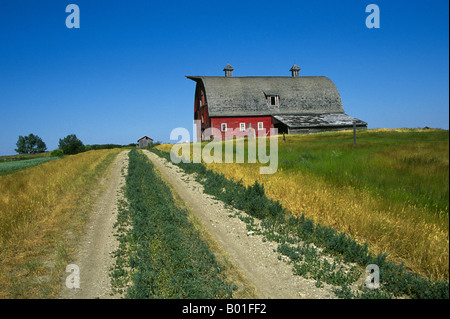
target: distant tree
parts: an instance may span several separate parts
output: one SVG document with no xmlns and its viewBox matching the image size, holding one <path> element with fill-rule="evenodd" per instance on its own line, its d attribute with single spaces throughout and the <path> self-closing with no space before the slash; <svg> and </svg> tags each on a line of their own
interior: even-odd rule
<svg viewBox="0 0 450 319">
<path fill-rule="evenodd" d="M 52 151 L 50 155 L 52 157 L 62 157 L 64 154 L 62 150 L 60 149 L 56 149 Z"/>
<path fill-rule="evenodd" d="M 62 139 L 59 139 L 59 149 L 61 149 L 62 150 L 64 154 L 69 155 L 78 154 L 76 153 L 84 152 L 85 151 L 85 147 L 81 140 L 79 140 L 75 134 L 71 134 Z"/>
<path fill-rule="evenodd" d="M 19 136 L 18 140 L 16 144 L 17 148 L 15 151 L 20 154 L 29 154 L 42 153 L 46 151 L 47 150 L 47 146 L 39 136 L 32 134 L 27 135 L 29 136 Z"/>
</svg>

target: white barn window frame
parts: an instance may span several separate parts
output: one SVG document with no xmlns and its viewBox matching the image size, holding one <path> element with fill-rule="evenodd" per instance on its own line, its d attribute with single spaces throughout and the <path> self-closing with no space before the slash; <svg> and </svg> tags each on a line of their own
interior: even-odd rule
<svg viewBox="0 0 450 319">
<path fill-rule="evenodd" d="M 258 122 L 258 131 L 263 130 L 264 130 L 264 126 L 263 122 Z"/>
<path fill-rule="evenodd" d="M 226 132 L 227 130 L 227 124 L 225 123 L 221 123 L 221 132 Z"/>
<path fill-rule="evenodd" d="M 241 132 L 245 131 L 245 121 L 244 123 L 240 123 L 240 130 Z"/>
<path fill-rule="evenodd" d="M 269 106 L 279 107 L 280 101 L 279 95 L 267 95 L 267 102 Z"/>
</svg>

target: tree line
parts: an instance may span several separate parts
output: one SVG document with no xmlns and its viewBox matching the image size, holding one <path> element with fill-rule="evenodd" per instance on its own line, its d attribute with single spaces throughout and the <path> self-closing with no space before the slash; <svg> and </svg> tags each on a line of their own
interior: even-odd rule
<svg viewBox="0 0 450 319">
<path fill-rule="evenodd" d="M 91 150 L 108 149 L 126 147 L 135 146 L 135 143 L 131 143 L 127 145 L 113 144 L 101 144 L 85 145 L 75 134 L 71 134 L 59 139 L 58 149 L 52 151 L 51 155 L 53 156 L 72 155 L 83 152 Z M 32 133 L 27 136 L 19 136 L 18 140 L 16 144 L 17 148 L 14 150 L 19 154 L 34 154 L 43 153 L 47 151 L 47 147 L 44 141 L 40 137 Z"/>
</svg>

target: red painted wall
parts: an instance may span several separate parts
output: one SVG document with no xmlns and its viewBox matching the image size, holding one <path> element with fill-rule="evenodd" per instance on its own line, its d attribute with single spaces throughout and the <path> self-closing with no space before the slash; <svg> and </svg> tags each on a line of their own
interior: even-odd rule
<svg viewBox="0 0 450 319">
<path fill-rule="evenodd" d="M 249 116 L 245 117 L 209 117 L 208 107 L 208 103 L 205 92 L 205 89 L 201 81 L 197 81 L 194 105 L 194 119 L 201 121 L 203 116 L 203 120 L 200 127 L 197 132 L 200 136 L 197 135 L 197 140 L 201 139 L 204 140 L 209 140 L 210 136 L 205 136 L 206 133 L 201 133 L 210 128 L 215 128 L 220 132 L 222 139 L 226 139 L 228 134 L 232 133 L 236 136 L 248 136 L 250 123 L 253 130 L 254 129 L 257 136 L 269 136 L 269 129 L 274 127 L 272 117 L 270 116 L 257 116 L 253 117 Z M 222 133 L 221 129 L 222 123 L 227 124 L 227 131 Z M 258 122 L 263 122 L 263 130 L 258 130 Z M 240 131 L 240 123 L 245 123 L 245 131 Z"/>
<path fill-rule="evenodd" d="M 231 133 L 234 129 L 234 136 L 241 136 L 248 135 L 249 124 L 251 124 L 252 129 L 254 129 L 257 136 L 269 135 L 269 129 L 273 127 L 272 118 L 269 116 L 264 116 L 262 117 L 228 117 L 220 118 L 216 117 L 210 118 L 211 122 L 211 127 L 215 128 L 221 131 L 222 123 L 225 123 L 227 126 L 227 132 L 222 132 L 221 133 L 222 139 L 226 139 L 226 133 Z M 245 123 L 245 131 L 243 132 L 240 131 L 240 123 Z M 263 130 L 258 130 L 258 122 L 263 122 Z M 208 139 L 206 135 L 204 139 Z"/>
</svg>

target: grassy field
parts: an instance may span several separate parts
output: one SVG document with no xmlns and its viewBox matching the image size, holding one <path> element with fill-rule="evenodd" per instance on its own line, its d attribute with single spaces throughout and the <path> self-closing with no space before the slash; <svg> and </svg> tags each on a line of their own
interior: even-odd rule
<svg viewBox="0 0 450 319">
<path fill-rule="evenodd" d="M 37 158 L 18 160 L 0 161 L 0 175 L 4 175 L 13 172 L 26 168 L 35 166 L 52 160 L 56 159 L 56 157 L 39 157 Z"/>
<path fill-rule="evenodd" d="M 431 278 L 448 280 L 449 266 L 449 218 L 448 214 L 449 192 L 448 174 L 449 170 L 449 132 L 442 130 L 416 130 L 410 129 L 388 130 L 387 129 L 359 131 L 357 135 L 357 146 L 353 147 L 352 132 L 332 132 L 299 136 L 289 135 L 284 143 L 279 137 L 279 170 L 273 175 L 259 175 L 259 164 L 207 164 L 208 168 L 237 181 L 242 180 L 244 185 L 253 185 L 255 180 L 264 185 L 266 196 L 278 201 L 289 210 L 299 216 L 303 214 L 318 223 L 346 233 L 359 242 L 368 244 L 373 254 L 388 253 L 391 260 L 401 262 L 414 271 Z M 170 149 L 170 144 L 157 147 L 166 151 Z"/>
<path fill-rule="evenodd" d="M 0 163 L 2 162 L 20 160 L 33 159 L 45 157 L 49 157 L 51 156 L 51 152 L 43 152 L 45 153 L 27 154 L 22 154 L 10 155 L 0 156 Z"/>
<path fill-rule="evenodd" d="M 68 237 L 75 238 L 81 232 L 91 200 L 91 192 L 94 186 L 98 186 L 97 179 L 102 176 L 120 150 L 109 150 L 91 151 L 67 157 L 5 175 L 0 177 L 0 298 L 53 298 L 59 289 L 59 276 L 67 264 L 72 250 L 71 243 Z"/>
</svg>

